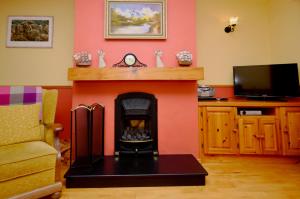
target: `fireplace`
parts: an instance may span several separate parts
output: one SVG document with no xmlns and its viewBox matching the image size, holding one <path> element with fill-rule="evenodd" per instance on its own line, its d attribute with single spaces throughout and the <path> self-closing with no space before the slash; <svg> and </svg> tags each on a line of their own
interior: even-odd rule
<svg viewBox="0 0 300 199">
<path fill-rule="evenodd" d="M 131 92 L 119 95 L 115 100 L 115 155 L 118 156 L 124 154 L 130 154 L 141 155 L 143 154 L 158 155 L 158 146 L 157 123 L 157 100 L 154 95 L 146 93 L 138 92 Z"/>
<path fill-rule="evenodd" d="M 78 168 L 70 167 L 68 171 L 65 175 L 67 188 L 123 187 L 138 186 L 174 186 L 205 185 L 205 177 L 207 173 L 201 165 L 194 157 L 198 157 L 197 111 L 196 88 L 196 81 L 175 81 L 170 81 L 90 81 L 75 81 L 73 90 L 74 94 L 73 103 L 75 105 L 84 103 L 88 104 L 95 101 L 105 105 L 105 133 L 104 148 L 105 154 L 102 159 L 94 164 L 92 168 Z M 138 71 L 128 68 L 124 69 L 131 71 L 129 77 L 135 76 L 141 79 L 141 72 L 144 68 Z M 119 69 L 117 71 L 107 68 L 103 69 L 95 69 L 95 71 L 107 71 L 107 74 L 116 73 Z M 159 144 L 159 157 L 152 154 L 158 154 L 158 142 Z M 142 91 L 145 93 L 131 93 L 135 91 Z M 147 70 L 151 71 L 150 66 Z M 158 128 L 159 130 L 159 140 L 158 137 Z M 152 73 L 148 74 L 157 74 L 156 72 Z M 119 71 L 125 76 L 128 76 Z"/>
</svg>

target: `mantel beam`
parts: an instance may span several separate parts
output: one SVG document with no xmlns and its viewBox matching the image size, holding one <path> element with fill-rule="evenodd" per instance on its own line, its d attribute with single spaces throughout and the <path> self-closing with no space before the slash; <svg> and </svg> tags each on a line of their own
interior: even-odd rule
<svg viewBox="0 0 300 199">
<path fill-rule="evenodd" d="M 95 81 L 128 80 L 203 80 L 204 76 L 202 67 L 166 67 L 162 68 L 150 67 L 118 67 L 120 68 L 113 67 L 99 68 L 95 67 L 83 68 L 73 67 L 68 69 L 68 80 L 75 81 Z"/>
</svg>

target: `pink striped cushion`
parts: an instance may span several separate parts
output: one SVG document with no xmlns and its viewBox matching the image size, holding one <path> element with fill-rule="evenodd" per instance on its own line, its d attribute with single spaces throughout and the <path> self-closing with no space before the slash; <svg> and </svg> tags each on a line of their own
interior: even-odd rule
<svg viewBox="0 0 300 199">
<path fill-rule="evenodd" d="M 0 86 L 0 105 L 7 105 L 26 104 L 33 104 L 38 103 L 42 104 L 42 88 L 39 86 Z M 42 111 L 40 114 L 40 120 L 42 117 Z M 42 110 L 42 105 L 41 108 Z"/>
</svg>

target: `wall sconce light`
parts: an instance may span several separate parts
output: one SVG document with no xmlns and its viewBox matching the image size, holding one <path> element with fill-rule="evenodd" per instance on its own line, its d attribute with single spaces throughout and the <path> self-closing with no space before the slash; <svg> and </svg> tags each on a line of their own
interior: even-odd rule
<svg viewBox="0 0 300 199">
<path fill-rule="evenodd" d="M 230 17 L 229 21 L 229 25 L 226 27 L 225 27 L 224 31 L 227 33 L 233 32 L 235 29 L 235 27 L 238 23 L 238 17 L 234 16 L 236 17 Z"/>
</svg>

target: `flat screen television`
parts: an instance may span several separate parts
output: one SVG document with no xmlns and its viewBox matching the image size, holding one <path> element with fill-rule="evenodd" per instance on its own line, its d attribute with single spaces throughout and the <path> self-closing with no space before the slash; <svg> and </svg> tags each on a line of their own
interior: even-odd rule
<svg viewBox="0 0 300 199">
<path fill-rule="evenodd" d="M 239 66 L 233 66 L 234 90 L 234 96 L 245 96 L 251 98 L 262 99 L 266 99 L 290 97 L 294 97 L 299 96 L 299 86 L 298 67 L 297 63 L 291 63 L 287 64 L 281 64 L 261 65 Z"/>
</svg>

